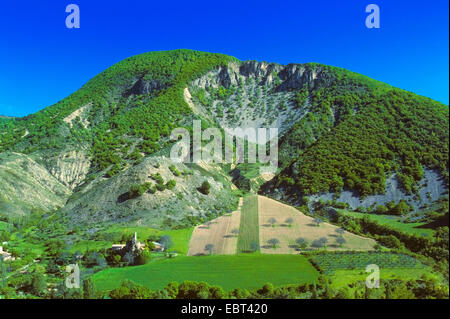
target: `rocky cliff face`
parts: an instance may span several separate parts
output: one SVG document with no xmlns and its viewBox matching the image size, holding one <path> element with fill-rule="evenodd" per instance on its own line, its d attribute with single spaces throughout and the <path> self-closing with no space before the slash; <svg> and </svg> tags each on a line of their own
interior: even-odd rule
<svg viewBox="0 0 450 319">
<path fill-rule="evenodd" d="M 258 86 L 275 86 L 278 91 L 297 90 L 307 86 L 314 87 L 316 80 L 324 76 L 321 71 L 307 65 L 291 64 L 284 66 L 279 64 L 254 61 L 245 61 L 240 63 L 236 62 L 229 63 L 227 66 L 218 68 L 209 72 L 205 75 L 191 82 L 190 86 L 205 88 L 216 88 L 220 86 L 227 88 L 241 84 L 241 80 L 253 79 Z"/>
<path fill-rule="evenodd" d="M 297 90 L 302 88 L 306 86 L 312 88 L 314 88 L 318 79 L 321 79 L 326 76 L 318 69 L 311 69 L 304 65 L 290 64 L 285 67 L 279 72 L 279 76 L 283 83 L 279 87 L 279 91 L 290 90 Z"/>
<path fill-rule="evenodd" d="M 167 88 L 167 84 L 157 81 L 150 79 L 139 78 L 132 86 L 132 87 L 124 91 L 123 96 L 127 97 L 131 95 L 138 95 L 147 94 Z"/>
<path fill-rule="evenodd" d="M 280 135 L 286 131 L 309 111 L 309 98 L 299 105 L 294 90 L 298 90 L 304 87 L 314 87 L 316 79 L 321 75 L 306 66 L 294 65 L 283 66 L 279 64 L 253 61 L 247 61 L 241 63 L 233 62 L 224 67 L 220 67 L 191 82 L 185 92 L 186 99 L 196 113 L 218 123 L 225 130 L 237 127 L 248 128 L 278 128 Z"/>
</svg>

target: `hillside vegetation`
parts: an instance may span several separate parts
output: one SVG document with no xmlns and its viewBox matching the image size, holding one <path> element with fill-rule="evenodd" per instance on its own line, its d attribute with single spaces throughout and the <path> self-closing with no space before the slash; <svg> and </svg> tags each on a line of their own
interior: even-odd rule
<svg viewBox="0 0 450 319">
<path fill-rule="evenodd" d="M 270 182 L 266 190 L 280 188 L 287 193 L 293 193 L 298 196 L 314 194 L 322 192 L 340 192 L 344 189 L 354 190 L 362 197 L 372 194 L 384 193 L 386 178 L 393 172 L 397 172 L 400 185 L 408 194 L 416 192 L 418 182 L 422 179 L 424 167 L 438 170 L 444 176 L 448 189 L 449 108 L 444 105 L 421 96 L 383 85 L 375 85 L 374 81 L 361 79 L 348 72 L 336 72 L 336 80 L 330 86 L 313 91 L 312 102 L 322 115 L 324 124 L 330 131 L 304 151 L 302 147 L 305 141 L 299 141 L 299 147 L 292 138 L 286 137 L 292 147 L 298 149 L 299 153 L 274 181 Z M 326 121 L 325 117 L 334 118 L 334 121 Z M 317 115 L 311 113 L 307 116 L 313 118 Z M 330 68 L 330 72 L 336 69 Z"/>
<path fill-rule="evenodd" d="M 126 298 L 255 298 L 448 298 L 448 233 L 449 111 L 448 106 L 343 69 L 314 63 L 284 65 L 257 61 L 241 61 L 225 55 L 185 50 L 146 53 L 123 60 L 88 81 L 81 89 L 52 106 L 22 118 L 0 118 L 0 241 L 16 260 L 8 263 L 6 280 L 0 280 L 0 298 L 91 298 L 95 297 Z M 193 120 L 200 120 L 202 128 L 218 127 L 223 137 L 235 126 L 246 128 L 279 128 L 279 165 L 275 172 L 261 174 L 262 163 L 180 163 L 170 158 L 172 128 L 185 127 L 192 137 Z M 381 263 L 388 271 L 379 290 L 369 292 L 361 279 L 367 262 Z M 68 290 L 64 284 L 66 266 L 79 262 L 82 271 L 84 289 Z M 245 198 L 240 214 L 229 214 L 237 211 L 240 197 Z M 247 149 L 256 143 L 243 133 Z M 134 231 L 144 247 L 130 240 Z M 258 193 L 278 200 L 265 198 L 258 207 Z M 125 245 L 124 249 L 111 249 L 112 243 Z M 189 243 L 200 238 L 193 253 Z M 185 256 L 190 254 L 209 254 L 213 256 Z M 237 255 L 214 256 L 217 252 Z M 201 150 L 191 147 L 190 155 Z M 205 281 L 209 284 L 190 282 L 186 280 Z"/>
<path fill-rule="evenodd" d="M 289 200 L 301 201 L 303 196 L 325 192 L 339 193 L 343 190 L 355 191 L 361 197 L 384 192 L 386 178 L 395 172 L 402 189 L 409 193 L 415 193 L 426 169 L 434 169 L 442 175 L 448 188 L 448 107 L 432 100 L 410 93 L 346 70 L 314 63 L 281 65 L 274 63 L 243 61 L 224 55 L 187 50 L 175 50 L 147 53 L 125 59 L 96 76 L 79 90 L 56 104 L 23 118 L 2 118 L 0 122 L 0 152 L 11 151 L 27 154 L 64 185 L 70 187 L 76 199 L 81 197 L 79 190 L 104 189 L 105 180 L 124 173 L 142 162 L 145 157 L 167 154 L 171 144 L 168 138 L 172 128 L 182 126 L 191 131 L 193 118 L 202 120 L 202 128 L 218 124 L 223 130 L 236 125 L 247 127 L 278 127 L 280 131 L 280 174 L 261 188 L 261 192 L 285 197 Z M 232 180 L 245 190 L 258 188 L 262 181 L 254 173 L 257 165 L 238 165 Z M 34 198 L 24 205 L 29 209 L 33 208 Z M 44 191 L 36 196 L 49 201 Z M 134 182 L 130 179 L 123 185 L 128 188 Z M 223 174 L 229 174 L 228 167 L 222 166 Z M 171 180 L 169 188 L 176 187 Z"/>
<path fill-rule="evenodd" d="M 224 64 L 234 59 L 225 55 L 186 50 L 175 50 L 172 51 L 151 52 L 128 58 L 116 64 L 98 75 L 88 82 L 79 90 L 56 104 L 34 114 L 21 118 L 0 121 L 0 150 L 16 149 L 29 153 L 42 148 L 57 148 L 64 147 L 68 140 L 74 143 L 89 141 L 93 144 L 94 162 L 101 167 L 114 162 L 114 149 L 120 141 L 113 139 L 124 134 L 140 137 L 147 141 L 151 150 L 154 145 L 150 142 L 156 142 L 162 134 L 167 136 L 183 116 L 189 113 L 187 105 L 183 98 L 182 91 L 188 81 L 219 65 Z M 90 104 L 87 118 L 90 125 L 88 130 L 76 122 L 69 131 L 69 124 L 62 120 L 79 108 Z M 128 99 L 133 95 L 140 97 Z M 27 130 L 28 134 L 22 139 Z"/>
</svg>

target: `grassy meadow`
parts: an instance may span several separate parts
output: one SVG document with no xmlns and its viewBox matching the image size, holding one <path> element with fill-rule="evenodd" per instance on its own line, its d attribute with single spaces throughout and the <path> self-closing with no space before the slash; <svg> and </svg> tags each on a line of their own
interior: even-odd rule
<svg viewBox="0 0 450 319">
<path fill-rule="evenodd" d="M 258 288 L 269 282 L 276 286 L 292 284 L 311 283 L 318 279 L 319 274 L 305 257 L 298 255 L 277 255 L 243 254 L 231 256 L 227 255 L 207 256 L 181 256 L 170 259 L 155 260 L 142 266 L 119 268 L 111 268 L 100 272 L 92 276 L 96 288 L 100 290 L 110 290 L 116 288 L 126 279 L 131 280 L 153 289 L 161 289 L 171 282 L 175 281 L 179 283 L 188 280 L 206 282 L 212 285 L 218 285 L 227 291 L 238 287 L 251 289 Z"/>
<path fill-rule="evenodd" d="M 239 235 L 237 247 L 237 252 L 247 252 L 252 251 L 252 243 L 256 244 L 259 250 L 260 245 L 259 240 L 259 233 L 258 210 L 258 195 L 253 195 L 245 197 L 241 211 L 241 217 Z"/>
</svg>

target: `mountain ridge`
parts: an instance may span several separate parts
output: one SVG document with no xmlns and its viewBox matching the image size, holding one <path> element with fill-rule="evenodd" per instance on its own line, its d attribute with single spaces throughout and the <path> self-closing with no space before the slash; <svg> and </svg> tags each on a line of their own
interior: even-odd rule
<svg viewBox="0 0 450 319">
<path fill-rule="evenodd" d="M 231 166 L 205 167 L 194 166 L 189 169 L 200 174 L 209 174 L 227 189 L 229 202 L 214 209 L 211 216 L 206 216 L 207 208 L 199 201 L 193 210 L 195 218 L 209 218 L 232 209 L 234 182 L 239 179 L 244 191 L 251 189 L 258 190 L 261 184 L 266 183 L 259 191 L 270 194 L 281 191 L 283 196 L 297 203 L 302 203 L 301 197 L 328 191 L 341 192 L 346 189 L 354 189 L 361 197 L 383 192 L 387 176 L 394 172 L 399 174 L 400 184 L 407 192 L 416 193 L 425 168 L 438 170 L 443 176 L 448 189 L 448 107 L 442 104 L 347 70 L 315 63 L 281 65 L 276 63 L 241 61 L 225 55 L 188 50 L 173 50 L 146 53 L 128 58 L 112 66 L 89 81 L 79 90 L 56 104 L 29 116 L 0 121 L 0 154 L 11 151 L 26 154 L 71 191 L 67 203 L 82 202 L 88 197 L 79 190 L 85 188 L 100 194 L 109 190 L 102 188 L 116 178 L 120 179 L 144 162 L 152 162 L 157 154 L 170 147 L 169 133 L 177 126 L 190 128 L 194 119 L 202 120 L 202 126 L 224 128 L 228 126 L 263 127 L 277 126 L 281 130 L 280 149 L 280 173 L 271 181 L 254 181 L 259 178 L 252 167 L 238 165 L 240 177 L 231 179 Z M 115 187 L 114 198 L 118 197 L 135 183 L 155 183 L 144 174 L 138 180 L 126 179 L 121 189 Z M 68 206 L 63 213 L 73 220 L 93 209 L 77 205 Z M 115 213 L 108 217 L 108 221 L 133 219 L 134 209 L 124 208 L 125 212 Z M 171 176 L 169 172 L 164 182 L 176 178 L 178 184 L 194 189 L 200 186 Z M 173 227 L 182 225 L 186 214 L 175 211 Z M 115 212 L 121 206 L 110 199 L 104 204 Z M 142 207 L 151 206 L 155 195 L 145 196 Z M 159 209 L 144 209 L 144 214 L 151 214 Z M 413 132 L 415 136 L 407 136 L 407 132 Z M 191 200 L 201 195 L 193 194 Z M 166 190 L 176 196 L 177 192 Z M 360 134 L 365 129 L 369 134 Z M 357 151 L 351 145 L 358 145 Z"/>
</svg>

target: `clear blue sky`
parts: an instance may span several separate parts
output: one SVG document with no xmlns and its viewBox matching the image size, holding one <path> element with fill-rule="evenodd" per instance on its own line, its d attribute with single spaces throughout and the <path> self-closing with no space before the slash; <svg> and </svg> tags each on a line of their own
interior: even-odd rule
<svg viewBox="0 0 450 319">
<path fill-rule="evenodd" d="M 246 1 L 202 1 L 98 0 L 3 1 L 0 7 L 0 114 L 20 116 L 32 113 L 56 102 L 75 91 L 91 78 L 109 66 L 129 56 L 149 51 L 185 48 L 229 54 L 243 60 L 249 59 L 283 63 L 317 62 L 346 68 L 410 91 L 433 98 L 447 104 L 449 97 L 449 9 L 447 0 L 422 1 L 389 0 L 301 1 Z M 71 3 L 79 4 L 81 12 L 81 29 L 67 29 L 65 25 L 65 6 Z M 365 25 L 365 6 L 371 3 L 379 4 L 381 12 L 381 29 L 367 29 Z"/>
</svg>

